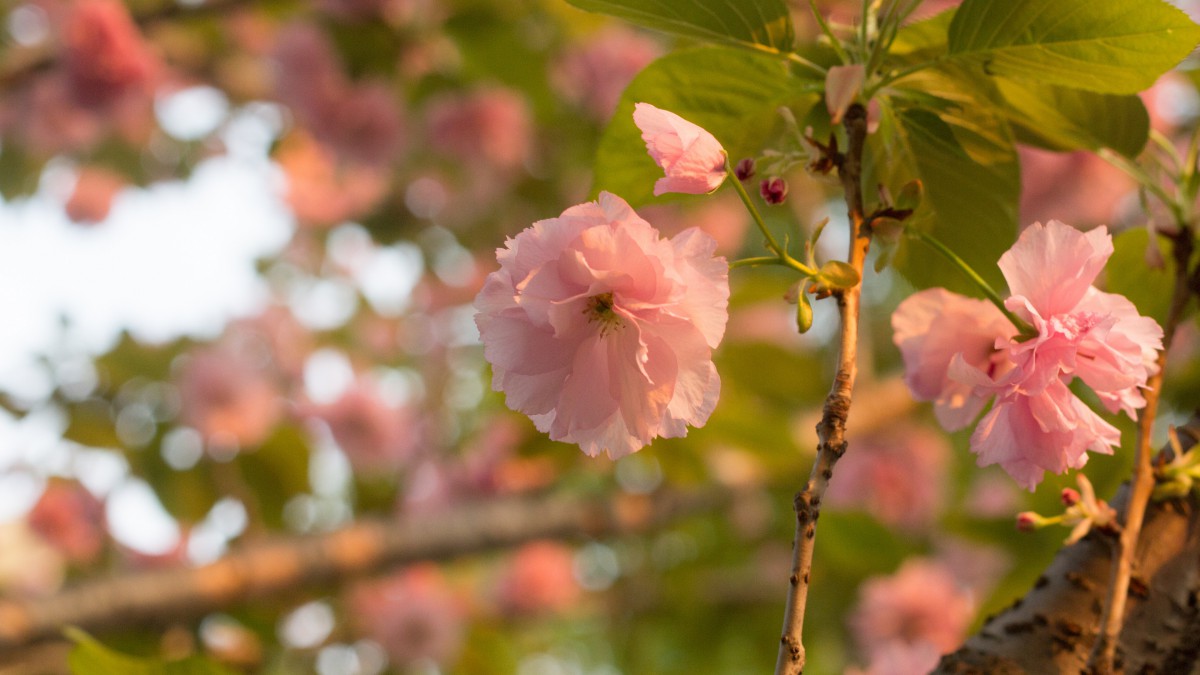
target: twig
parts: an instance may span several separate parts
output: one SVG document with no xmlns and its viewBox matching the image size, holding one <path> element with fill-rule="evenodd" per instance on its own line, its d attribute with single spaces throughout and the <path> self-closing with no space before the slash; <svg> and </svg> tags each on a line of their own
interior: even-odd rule
<svg viewBox="0 0 1200 675">
<path fill-rule="evenodd" d="M 807 483 L 794 499 L 797 522 L 793 546 L 793 559 L 783 629 L 775 671 L 777 675 L 798 675 L 803 672 L 806 660 L 802 638 L 804 617 L 810 580 L 816 524 L 820 511 L 820 504 L 835 464 L 846 450 L 845 431 L 857 369 L 858 328 L 861 282 L 853 287 L 835 292 L 841 318 L 840 351 L 837 372 L 817 427 L 818 442 L 817 455 Z M 864 226 L 865 214 L 861 189 L 861 164 L 866 134 L 866 109 L 860 104 L 854 104 L 846 112 L 844 123 L 849 141 L 847 152 L 839 158 L 838 169 L 845 195 L 851 229 L 848 262 L 861 276 L 870 239 L 870 230 Z"/>
<path fill-rule="evenodd" d="M 1089 660 L 1090 671 L 1096 675 L 1108 675 L 1114 672 L 1117 644 L 1124 618 L 1135 554 L 1148 501 L 1155 485 L 1151 460 L 1151 434 L 1157 411 L 1166 363 L 1166 355 L 1191 296 L 1189 267 L 1193 249 L 1190 231 L 1185 229 L 1172 239 L 1175 262 L 1175 282 L 1170 306 L 1164 327 L 1163 347 L 1158 356 L 1156 373 L 1148 379 L 1145 395 L 1146 403 L 1138 418 L 1136 454 L 1129 503 L 1120 539 L 1114 550 L 1108 597 L 1100 623 L 1100 629 Z"/>
<path fill-rule="evenodd" d="M 385 568 L 421 560 L 435 560 L 505 547 L 539 538 L 573 538 L 640 532 L 684 517 L 717 511 L 743 494 L 726 488 L 692 492 L 666 492 L 650 496 L 630 496 L 581 499 L 558 496 L 501 500 L 463 507 L 438 514 L 396 519 L 365 520 L 327 534 L 285 538 L 253 544 L 206 565 L 135 572 L 80 584 L 47 598 L 22 600 L 0 599 L 0 655 L 43 640 L 58 638 L 64 625 L 74 625 L 90 632 L 107 632 L 133 626 L 161 626 L 175 620 L 186 620 L 249 600 L 284 595 L 298 588 L 361 576 Z"/>
</svg>

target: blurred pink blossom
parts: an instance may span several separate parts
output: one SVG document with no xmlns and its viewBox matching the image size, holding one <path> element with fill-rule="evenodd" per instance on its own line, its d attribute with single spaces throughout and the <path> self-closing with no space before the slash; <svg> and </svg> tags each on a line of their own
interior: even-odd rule
<svg viewBox="0 0 1200 675">
<path fill-rule="evenodd" d="M 281 305 L 270 305 L 256 316 L 232 322 L 226 331 L 232 341 L 239 344 L 250 343 L 244 347 L 249 350 L 263 350 L 268 354 L 273 371 L 288 381 L 299 381 L 306 360 L 314 348 L 313 336 L 293 315 L 290 310 Z"/>
<path fill-rule="evenodd" d="M 633 117 L 650 154 L 666 175 L 655 183 L 654 192 L 655 196 L 670 192 L 690 194 L 705 194 L 716 190 L 726 178 L 726 153 L 718 141 L 706 130 L 672 112 L 663 110 L 646 103 L 635 103 Z"/>
<path fill-rule="evenodd" d="M 77 564 L 86 565 L 96 560 L 102 551 L 106 538 L 103 504 L 83 486 L 75 482 L 51 481 L 27 517 L 30 527 L 65 556 L 68 560 Z"/>
<path fill-rule="evenodd" d="M 332 108 L 327 124 L 317 129 L 318 138 L 329 144 L 340 156 L 348 161 L 377 166 L 387 165 L 396 161 L 403 147 L 404 126 L 399 105 L 395 94 L 387 84 L 382 82 L 367 82 L 344 90 L 337 105 Z"/>
<path fill-rule="evenodd" d="M 402 667 L 426 659 L 445 665 L 454 663 L 464 643 L 466 614 L 464 605 L 454 594 L 436 567 L 431 564 L 421 564 L 380 580 L 359 584 L 350 591 L 348 598 L 348 611 L 367 636 L 382 646 L 394 665 Z"/>
<path fill-rule="evenodd" d="M 1088 450 L 1108 454 L 1121 438 L 1117 430 L 1088 408 L 1066 386 L 1076 375 L 1088 385 L 1110 412 L 1124 411 L 1132 418 L 1136 409 L 1146 405 L 1140 390 L 1156 369 L 1156 351 L 1161 347 L 1162 329 L 1151 319 L 1138 315 L 1136 308 L 1124 297 L 1099 291 L 1091 284 L 1113 252 L 1111 237 L 1103 227 L 1084 233 L 1057 221 L 1029 226 L 998 263 L 1013 293 L 1004 306 L 1036 331 L 1024 340 L 1014 339 L 1015 327 L 1000 324 L 998 310 L 977 305 L 976 312 L 961 311 L 959 320 L 947 320 L 944 309 L 979 303 L 938 289 L 925 290 L 903 301 L 893 316 L 894 340 L 901 349 L 910 387 L 918 399 L 938 401 L 939 419 L 950 429 L 963 427 L 993 395 L 997 402 L 977 426 L 970 442 L 981 466 L 998 463 L 1020 484 L 1032 491 L 1046 470 L 1057 473 L 1086 464 Z M 982 351 L 993 329 L 994 347 Z"/>
<path fill-rule="evenodd" d="M 65 205 L 66 214 L 74 221 L 81 223 L 99 223 L 107 218 L 114 198 L 127 185 L 124 177 L 108 169 L 88 166 L 82 168 L 78 171 L 74 188 Z"/>
<path fill-rule="evenodd" d="M 1020 145 L 1018 149 L 1021 165 L 1022 186 L 1019 216 L 1022 223 L 1056 220 L 1089 225 L 1110 223 L 1119 219 L 1122 205 L 1137 186 L 1125 174 L 1091 152 L 1061 153 Z"/>
<path fill-rule="evenodd" d="M 903 424 L 870 436 L 852 439 L 849 450 L 839 463 L 827 492 L 825 503 L 835 506 L 861 507 L 884 523 L 910 530 L 926 528 L 932 525 L 942 508 L 950 449 L 943 435 L 926 427 Z"/>
<path fill-rule="evenodd" d="M 826 74 L 825 93 L 826 104 L 832 124 L 840 124 L 843 116 L 858 95 L 865 78 L 865 66 L 861 64 L 831 66 Z"/>
<path fill-rule="evenodd" d="M 857 642 L 873 662 L 889 651 L 894 643 L 909 645 L 927 644 L 940 653 L 952 651 L 960 644 L 973 617 L 975 609 L 971 594 L 959 584 L 952 569 L 939 561 L 922 558 L 908 559 L 892 576 L 868 578 L 860 587 L 858 602 L 850 617 L 850 624 Z"/>
<path fill-rule="evenodd" d="M 66 78 L 58 73 L 52 73 L 35 79 L 13 102 L 13 109 L 9 115 L 13 128 L 10 133 L 20 136 L 23 143 L 37 154 L 45 156 L 88 148 L 99 139 L 104 126 L 96 115 L 76 102 L 71 95 Z"/>
<path fill-rule="evenodd" d="M 633 30 L 620 26 L 609 26 L 592 35 L 584 42 L 568 49 L 555 63 L 551 78 L 557 88 L 566 99 L 580 105 L 597 121 L 607 121 L 616 109 L 621 94 L 637 73 L 661 54 L 663 50 L 657 42 Z"/>
<path fill-rule="evenodd" d="M 282 417 L 283 403 L 280 391 L 261 366 L 244 355 L 226 347 L 217 346 L 193 351 L 178 369 L 177 377 L 180 395 L 182 422 L 198 430 L 211 446 L 233 449 L 255 447 L 264 441 Z"/>
<path fill-rule="evenodd" d="M 576 443 L 590 456 L 605 452 L 614 459 L 636 451 L 656 437 L 685 436 L 688 425 L 703 426 L 715 406 L 721 383 L 710 356 L 724 334 L 729 292 L 726 259 L 713 257 L 715 240 L 694 228 L 665 241 L 618 196 L 602 192 L 598 200 L 569 208 L 558 218 L 538 221 L 497 252 L 501 268 L 489 276 L 476 301 L 477 320 L 487 360 L 494 366 L 493 388 L 505 392 L 509 406 L 530 416 L 538 428 L 555 440 Z"/>
<path fill-rule="evenodd" d="M 509 560 L 498 583 L 497 593 L 500 605 L 505 611 L 513 613 L 562 612 L 572 607 L 581 598 L 581 589 L 575 578 L 573 569 L 574 557 L 572 550 L 568 546 L 552 541 L 536 541 L 521 546 Z"/>
<path fill-rule="evenodd" d="M 112 103 L 127 93 L 140 90 L 148 94 L 159 67 L 157 59 L 149 50 L 123 3 L 113 0 L 77 0 L 66 15 L 62 28 L 63 60 L 73 96 L 80 104 L 91 107 L 101 107 Z"/>
<path fill-rule="evenodd" d="M 431 99 L 426 110 L 429 142 L 435 150 L 472 165 L 482 163 L 494 169 L 511 170 L 518 168 L 529 157 L 533 136 L 533 125 L 528 104 L 520 93 L 500 86 L 488 86 L 466 93 L 443 94 Z"/>
<path fill-rule="evenodd" d="M 327 227 L 365 215 L 377 207 L 387 194 L 389 187 L 389 175 L 384 169 L 369 166 L 339 163 L 334 154 L 303 133 L 293 133 L 278 152 L 276 158 L 286 177 L 285 199 L 302 226 L 313 228 Z"/>
<path fill-rule="evenodd" d="M 377 472 L 396 469 L 410 457 L 416 448 L 417 439 L 417 420 L 410 409 L 387 403 L 375 386 L 362 380 L 350 387 L 332 404 L 306 407 L 303 413 L 323 420 L 327 424 L 336 442 L 345 453 L 355 470 L 365 472 Z"/>
</svg>

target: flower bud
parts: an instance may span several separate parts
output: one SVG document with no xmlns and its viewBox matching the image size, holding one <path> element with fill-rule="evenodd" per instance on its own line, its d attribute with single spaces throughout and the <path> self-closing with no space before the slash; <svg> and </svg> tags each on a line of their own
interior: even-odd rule
<svg viewBox="0 0 1200 675">
<path fill-rule="evenodd" d="M 1081 496 L 1079 492 L 1071 488 L 1063 488 L 1061 495 L 1061 500 L 1064 505 L 1068 507 L 1075 505 L 1081 500 Z"/>
<path fill-rule="evenodd" d="M 1016 527 L 1019 532 L 1031 532 L 1041 528 L 1047 524 L 1045 518 L 1034 512 L 1028 511 L 1017 514 Z"/>
<path fill-rule="evenodd" d="M 755 173 L 755 161 L 751 158 L 742 158 L 737 164 L 735 168 L 735 176 L 741 181 L 745 181 L 753 177 Z"/>
<path fill-rule="evenodd" d="M 788 187 L 786 182 L 783 178 L 777 177 L 765 179 L 760 183 L 760 194 L 764 201 L 770 204 L 778 205 L 783 203 L 787 197 Z"/>
</svg>

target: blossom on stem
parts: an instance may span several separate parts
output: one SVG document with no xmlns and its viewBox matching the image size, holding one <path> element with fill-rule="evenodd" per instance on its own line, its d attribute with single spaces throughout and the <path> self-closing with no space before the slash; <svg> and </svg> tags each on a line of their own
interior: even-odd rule
<svg viewBox="0 0 1200 675">
<path fill-rule="evenodd" d="M 769 204 L 776 205 L 781 204 L 785 201 L 788 191 L 788 186 L 785 180 L 780 177 L 762 179 L 760 186 L 760 194 L 764 201 Z"/>
<path fill-rule="evenodd" d="M 861 64 L 831 66 L 826 75 L 826 83 L 825 98 L 832 125 L 840 124 L 846 111 L 857 96 L 865 78 L 865 67 Z"/>
<path fill-rule="evenodd" d="M 726 152 L 711 133 L 673 113 L 646 103 L 635 103 L 633 119 L 640 130 L 650 155 L 665 172 L 665 177 L 658 180 L 653 188 L 655 196 L 670 192 L 690 194 L 707 194 L 717 189 L 726 177 Z"/>
<path fill-rule="evenodd" d="M 720 379 L 710 357 L 723 336 L 728 314 L 728 265 L 723 257 L 713 257 L 716 241 L 693 227 L 666 241 L 621 198 L 602 192 L 598 200 L 569 208 L 558 218 L 538 221 L 497 250 L 500 269 L 490 274 L 475 301 L 476 319 L 487 359 L 493 366 L 493 388 L 506 393 L 508 406 L 530 416 L 537 428 L 556 440 L 577 444 L 592 457 L 604 451 L 613 459 L 635 452 L 656 437 L 684 437 L 687 425 L 702 426 L 711 414 L 719 394 Z"/>
<path fill-rule="evenodd" d="M 1124 411 L 1130 417 L 1146 403 L 1140 391 L 1157 368 L 1156 352 L 1161 346 L 1163 331 L 1152 319 L 1140 316 L 1132 303 L 1122 296 L 1101 292 L 1091 285 L 1113 251 L 1111 238 L 1103 227 L 1084 233 L 1054 220 L 1029 226 L 998 262 L 1013 294 L 1004 304 L 1008 311 L 1037 331 L 1023 340 L 996 307 L 939 289 L 924 290 L 903 301 L 893 316 L 894 339 L 905 361 L 907 383 L 917 399 L 934 401 L 939 420 L 950 431 L 964 427 L 993 399 L 994 405 L 977 427 L 970 442 L 981 466 L 999 463 L 1020 485 L 1033 490 L 1047 470 L 1058 473 L 1085 465 L 1088 451 L 1109 454 L 1119 440 L 1119 431 L 1092 411 L 1067 386 L 1076 376 L 1084 381 L 1110 412 Z"/>
</svg>

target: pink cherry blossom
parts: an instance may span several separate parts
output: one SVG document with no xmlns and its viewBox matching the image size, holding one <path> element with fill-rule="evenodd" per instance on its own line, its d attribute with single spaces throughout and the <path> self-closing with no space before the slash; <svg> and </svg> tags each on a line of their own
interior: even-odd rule
<svg viewBox="0 0 1200 675">
<path fill-rule="evenodd" d="M 891 576 L 870 578 L 860 586 L 858 603 L 850 619 L 852 630 L 864 653 L 873 657 L 885 652 L 895 642 L 912 645 L 926 643 L 940 653 L 952 651 L 960 644 L 973 617 L 975 604 L 970 591 L 961 584 L 950 567 L 936 560 L 917 558 L 908 560 Z"/>
<path fill-rule="evenodd" d="M 420 564 L 381 580 L 360 584 L 350 591 L 348 602 L 352 615 L 367 635 L 382 646 L 395 666 L 403 667 L 428 659 L 444 665 L 452 663 L 461 651 L 465 638 L 466 607 L 454 593 L 439 570 L 433 564 Z"/>
<path fill-rule="evenodd" d="M 724 335 L 729 294 L 727 262 L 713 255 L 717 242 L 694 227 L 666 241 L 621 198 L 602 192 L 598 200 L 569 208 L 560 217 L 536 222 L 497 252 L 501 268 L 489 276 L 475 303 L 485 356 L 494 367 L 493 387 L 506 393 L 509 406 L 530 416 L 540 431 L 549 432 L 552 439 L 578 444 L 592 457 L 603 451 L 614 459 L 636 451 L 656 437 L 685 436 L 687 425 L 703 426 L 715 406 L 721 383 L 710 356 Z"/>
<path fill-rule="evenodd" d="M 1130 417 L 1146 403 L 1140 391 L 1157 368 L 1156 353 L 1162 342 L 1162 329 L 1151 319 L 1141 316 L 1126 298 L 1097 290 L 1091 284 L 1113 252 L 1111 237 L 1103 227 L 1084 233 L 1057 221 L 1029 226 L 998 263 L 1013 294 L 1005 303 L 1006 308 L 1037 331 L 1026 339 L 1014 339 L 1015 330 L 994 307 L 938 289 L 923 291 L 902 302 L 893 317 L 895 340 L 904 357 L 909 385 L 917 399 L 936 401 L 939 418 L 948 429 L 962 428 L 994 397 L 996 403 L 974 431 L 970 444 L 981 466 L 998 463 L 1019 483 L 1032 491 L 1046 470 L 1058 473 L 1085 465 L 1088 451 L 1108 454 L 1121 439 L 1118 431 L 1086 406 L 1067 386 L 1076 376 L 1084 381 L 1110 412 L 1124 411 Z"/>
<path fill-rule="evenodd" d="M 103 548 L 106 538 L 103 504 L 83 486 L 73 482 L 53 481 L 48 484 L 27 518 L 30 527 L 72 562 L 85 565 L 96 560 Z"/>
<path fill-rule="evenodd" d="M 556 87 L 567 99 L 580 105 L 596 120 L 607 121 L 612 115 L 624 90 L 636 74 L 661 54 L 662 48 L 657 42 L 642 34 L 621 26 L 612 25 L 598 31 L 583 44 L 569 48 L 560 58 L 555 60 L 551 78 Z"/>
<path fill-rule="evenodd" d="M 949 365 L 955 355 L 961 355 L 965 362 L 990 376 L 1001 375 L 1013 366 L 994 347 L 997 337 L 1011 337 L 1017 331 L 997 308 L 987 301 L 963 297 L 940 288 L 917 292 L 902 302 L 892 317 L 894 340 L 901 352 L 905 365 L 905 382 L 917 400 L 934 402 L 935 413 L 942 426 L 951 431 L 964 428 L 983 410 L 990 396 L 967 383 L 948 378 Z M 950 327 L 954 330 L 936 330 Z"/>
<path fill-rule="evenodd" d="M 705 194 L 716 190 L 726 178 L 726 152 L 711 133 L 673 113 L 640 102 L 635 104 L 633 116 L 635 123 L 641 131 L 649 154 L 667 175 L 657 181 L 654 188 L 655 195 L 673 192 L 692 194 Z"/>
<path fill-rule="evenodd" d="M 157 60 L 149 51 L 124 5 L 116 0 L 82 0 L 73 5 L 65 19 L 63 27 L 63 58 L 73 95 L 80 104 L 90 107 L 106 106 L 132 91 L 150 88 L 159 66 Z"/>
<path fill-rule="evenodd" d="M 838 507 L 861 507 L 882 522 L 909 530 L 917 530 L 929 527 L 937 517 L 943 502 L 950 448 L 942 435 L 927 427 L 903 424 L 883 432 L 852 440 L 853 448 L 839 463 L 824 500 L 826 504 Z"/>
<path fill-rule="evenodd" d="M 79 170 L 74 187 L 64 206 L 67 215 L 74 222 L 92 224 L 99 223 L 107 218 L 115 197 L 126 187 L 127 181 L 121 175 L 105 168 L 88 166 Z"/>
<path fill-rule="evenodd" d="M 213 448 L 234 449 L 254 447 L 265 441 L 283 414 L 283 403 L 278 386 L 251 357 L 229 348 L 217 346 L 192 352 L 179 368 L 178 375 L 182 421 L 198 430 Z"/>
<path fill-rule="evenodd" d="M 524 545 L 512 556 L 498 584 L 498 597 L 501 607 L 511 613 L 561 612 L 573 606 L 581 595 L 581 589 L 575 578 L 573 566 L 574 556 L 570 548 L 557 542 L 549 541 L 536 541 Z"/>
<path fill-rule="evenodd" d="M 353 385 L 339 398 L 331 404 L 306 408 L 305 413 L 321 419 L 327 424 L 335 440 L 356 470 L 378 472 L 396 469 L 415 452 L 417 441 L 417 420 L 410 409 L 388 404 L 374 385 L 364 381 Z"/>
</svg>

